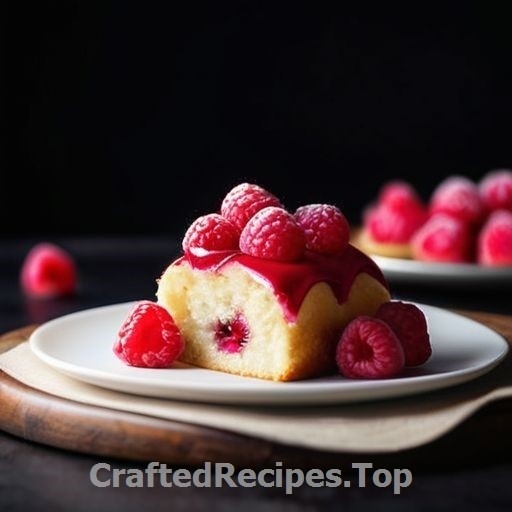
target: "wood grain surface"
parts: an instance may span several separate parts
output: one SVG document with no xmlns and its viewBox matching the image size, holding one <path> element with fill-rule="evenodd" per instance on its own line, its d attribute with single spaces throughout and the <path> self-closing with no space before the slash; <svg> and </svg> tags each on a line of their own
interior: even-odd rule
<svg viewBox="0 0 512 512">
<path fill-rule="evenodd" d="M 512 444 L 510 433 L 512 422 L 512 400 L 506 399 L 487 405 L 452 431 L 437 440 L 417 448 L 391 453 L 366 454 L 348 453 L 333 453 L 293 447 L 220 430 L 77 403 L 47 394 L 26 386 L 0 371 L 0 429 L 26 440 L 69 451 L 71 457 L 73 452 L 136 461 L 158 461 L 181 466 L 198 466 L 206 462 L 229 462 L 240 467 L 266 467 L 276 461 L 295 467 L 331 467 L 359 460 L 371 460 L 375 465 L 379 464 L 421 467 L 444 467 L 473 464 L 477 465 L 487 461 L 508 460 Z M 500 333 L 512 343 L 512 317 L 482 312 L 456 311 L 455 312 L 477 320 Z M 25 327 L 0 336 L 0 353 L 28 339 L 35 325 Z"/>
</svg>

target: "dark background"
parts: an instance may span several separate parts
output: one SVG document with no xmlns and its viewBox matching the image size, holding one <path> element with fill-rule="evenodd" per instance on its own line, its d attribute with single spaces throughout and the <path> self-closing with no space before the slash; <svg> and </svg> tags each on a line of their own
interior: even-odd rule
<svg viewBox="0 0 512 512">
<path fill-rule="evenodd" d="M 273 191 L 290 209 L 308 202 L 338 203 L 352 223 L 359 223 L 361 210 L 387 179 L 400 178 L 413 182 L 425 199 L 440 180 L 451 173 L 464 174 L 477 180 L 489 169 L 512 166 L 512 81 L 510 61 L 512 50 L 509 17 L 493 3 L 448 2 L 439 4 L 412 2 L 409 7 L 392 3 L 357 3 L 357 7 L 318 2 L 44 2 L 6 2 L 1 9 L 5 35 L 2 104 L 1 225 L 4 236 L 84 234 L 181 234 L 193 217 L 217 209 L 226 190 L 240 181 L 254 181 Z"/>
</svg>

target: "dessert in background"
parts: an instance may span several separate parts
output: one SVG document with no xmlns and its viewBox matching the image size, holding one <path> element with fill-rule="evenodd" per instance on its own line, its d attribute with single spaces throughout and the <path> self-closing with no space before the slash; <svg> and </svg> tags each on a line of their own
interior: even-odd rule
<svg viewBox="0 0 512 512">
<path fill-rule="evenodd" d="M 477 240 L 476 255 L 478 263 L 489 266 L 496 266 L 500 265 L 505 266 L 512 265 L 512 211 L 505 209 L 497 209 L 490 214 L 479 232 Z"/>
<path fill-rule="evenodd" d="M 479 183 L 479 192 L 486 210 L 489 212 L 502 209 L 512 211 L 512 170 L 508 169 L 496 169 L 488 172 Z"/>
<path fill-rule="evenodd" d="M 406 181 L 392 180 L 381 187 L 376 201 L 365 208 L 362 217 L 362 225 L 354 240 L 355 244 L 368 254 L 391 257 L 413 259 L 419 261 L 445 263 L 475 263 L 485 266 L 512 266 L 512 244 L 511 240 L 512 221 L 508 213 L 512 212 L 512 169 L 497 169 L 488 172 L 477 182 L 463 175 L 451 175 L 442 180 L 434 189 L 426 201 L 422 200 L 419 193 Z"/>
<path fill-rule="evenodd" d="M 474 259 L 474 234 L 468 223 L 456 216 L 440 212 L 432 215 L 414 234 L 410 242 L 412 258 L 420 261 L 444 263 L 471 263 Z"/>
<path fill-rule="evenodd" d="M 380 191 L 376 201 L 368 206 L 364 212 L 362 228 L 354 243 L 367 253 L 391 257 L 404 258 L 412 258 L 411 245 L 411 238 L 427 219 L 427 208 L 412 185 L 406 181 L 395 180 L 385 184 Z"/>
</svg>

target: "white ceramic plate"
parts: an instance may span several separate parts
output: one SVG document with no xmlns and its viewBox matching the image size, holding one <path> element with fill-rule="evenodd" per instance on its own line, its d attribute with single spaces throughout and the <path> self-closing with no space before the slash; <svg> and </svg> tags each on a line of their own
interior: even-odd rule
<svg viewBox="0 0 512 512">
<path fill-rule="evenodd" d="M 508 283 L 512 282 L 512 266 L 500 267 L 488 267 L 476 264 L 437 263 L 433 262 L 421 262 L 421 261 L 370 255 L 371 258 L 376 262 L 383 272 L 388 280 L 393 281 L 436 283 L 442 282 L 452 284 L 456 283 L 463 284 L 492 284 L 492 285 Z"/>
<path fill-rule="evenodd" d="M 431 306 L 418 304 L 426 315 L 431 336 L 433 355 L 425 365 L 408 371 L 398 378 L 382 380 L 348 380 L 339 375 L 302 381 L 281 383 L 242 377 L 180 364 L 170 369 L 152 369 L 129 367 L 119 360 L 111 350 L 118 329 L 133 302 L 85 310 L 54 319 L 38 327 L 29 338 L 30 346 L 36 356 L 55 369 L 76 379 L 105 388 L 145 396 L 213 403 L 285 405 L 331 404 L 386 399 L 430 391 L 455 385 L 474 379 L 489 371 L 503 359 L 508 349 L 508 343 L 496 332 L 481 324 L 451 312 Z"/>
</svg>

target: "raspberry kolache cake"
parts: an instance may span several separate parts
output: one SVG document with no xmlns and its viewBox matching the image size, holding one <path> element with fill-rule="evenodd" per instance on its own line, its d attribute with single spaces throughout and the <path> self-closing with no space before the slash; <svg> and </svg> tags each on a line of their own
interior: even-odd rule
<svg viewBox="0 0 512 512">
<path fill-rule="evenodd" d="M 293 213 L 287 210 L 275 196 L 260 186 L 243 182 L 228 192 L 221 203 L 219 211 L 198 217 L 188 228 L 182 242 L 183 254 L 166 268 L 157 280 L 156 302 L 170 313 L 183 337 L 184 347 L 179 360 L 192 365 L 234 374 L 277 381 L 301 380 L 336 372 L 335 351 L 342 331 L 351 320 L 360 315 L 374 315 L 381 305 L 391 299 L 388 285 L 378 266 L 367 256 L 349 242 L 349 225 L 343 213 L 334 205 L 311 204 L 300 207 Z"/>
</svg>

